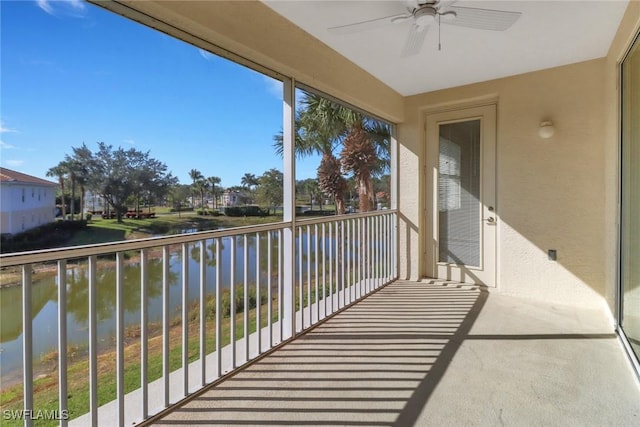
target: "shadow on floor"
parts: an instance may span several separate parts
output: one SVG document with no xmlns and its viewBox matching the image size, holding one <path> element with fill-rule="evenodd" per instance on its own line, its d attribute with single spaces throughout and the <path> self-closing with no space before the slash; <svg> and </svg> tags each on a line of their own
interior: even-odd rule
<svg viewBox="0 0 640 427">
<path fill-rule="evenodd" d="M 423 283 L 399 281 L 388 286 L 320 326 L 182 406 L 154 424 L 161 425 L 326 425 L 365 426 L 388 425 L 407 426 L 415 423 L 481 311 L 489 294 L 482 287 L 439 282 Z"/>
</svg>

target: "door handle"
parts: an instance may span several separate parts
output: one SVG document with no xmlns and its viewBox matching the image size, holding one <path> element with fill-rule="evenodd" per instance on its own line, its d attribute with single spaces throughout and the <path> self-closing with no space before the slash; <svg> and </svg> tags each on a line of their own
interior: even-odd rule
<svg viewBox="0 0 640 427">
<path fill-rule="evenodd" d="M 486 220 L 489 225 L 495 224 L 496 222 L 495 218 L 493 217 L 490 217 L 487 219 Z"/>
</svg>

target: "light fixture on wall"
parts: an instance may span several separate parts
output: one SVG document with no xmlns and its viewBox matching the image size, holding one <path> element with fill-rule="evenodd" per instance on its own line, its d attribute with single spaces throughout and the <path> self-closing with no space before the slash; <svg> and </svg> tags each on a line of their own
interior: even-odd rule
<svg viewBox="0 0 640 427">
<path fill-rule="evenodd" d="M 555 131 L 555 128 L 552 121 L 548 120 L 546 120 L 541 122 L 539 126 L 538 133 L 541 138 L 546 139 L 550 138 L 554 135 Z"/>
</svg>

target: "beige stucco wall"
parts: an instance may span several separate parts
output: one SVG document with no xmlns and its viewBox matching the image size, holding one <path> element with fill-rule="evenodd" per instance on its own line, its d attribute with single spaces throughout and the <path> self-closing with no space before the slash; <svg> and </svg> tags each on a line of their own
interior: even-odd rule
<svg viewBox="0 0 640 427">
<path fill-rule="evenodd" d="M 605 180 L 605 213 L 607 220 L 604 225 L 604 233 L 606 240 L 605 249 L 605 297 L 613 313 L 616 310 L 617 270 L 618 265 L 617 250 L 617 224 L 615 220 L 618 214 L 618 203 L 619 123 L 619 65 L 629 47 L 640 30 L 640 1 L 630 1 L 627 10 L 611 46 L 606 58 L 605 75 L 605 96 L 603 100 L 605 109 L 604 128 L 606 143 L 603 148 L 603 153 L 605 164 L 604 176 Z"/>
<path fill-rule="evenodd" d="M 604 225 L 606 221 L 605 198 L 604 120 L 605 106 L 603 102 L 606 60 L 600 59 L 527 74 L 410 97 L 405 102 L 406 122 L 399 126 L 400 155 L 401 261 L 401 277 L 416 279 L 424 273 L 424 241 L 431 238 L 426 227 L 420 227 L 426 193 L 422 163 L 425 142 L 424 129 L 425 109 L 453 109 L 458 104 L 474 105 L 497 99 L 497 167 L 498 269 L 497 288 L 503 292 L 562 302 L 599 305 L 605 290 L 606 266 Z M 556 126 L 556 133 L 550 140 L 543 140 L 537 135 L 538 124 L 545 119 L 552 119 Z M 557 249 L 558 262 L 547 260 L 547 249 Z"/>
</svg>

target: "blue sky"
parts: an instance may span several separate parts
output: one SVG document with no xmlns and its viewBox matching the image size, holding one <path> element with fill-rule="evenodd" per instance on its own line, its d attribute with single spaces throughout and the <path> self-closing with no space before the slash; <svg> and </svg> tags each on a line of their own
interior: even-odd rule
<svg viewBox="0 0 640 427">
<path fill-rule="evenodd" d="M 0 165 L 45 179 L 46 171 L 72 152 L 70 148 L 85 143 L 94 151 L 98 140 L 119 147 L 150 151 L 152 157 L 164 162 L 181 183 L 189 183 L 188 170 L 198 169 L 206 176 L 219 176 L 224 187 L 240 184 L 240 178 L 247 172 L 259 175 L 271 168 L 282 169 L 282 161 L 273 150 L 273 136 L 282 128 L 282 83 L 89 4 L 76 0 L 1 1 L 0 6 L 1 49 L 0 66 Z M 318 159 L 309 159 L 297 165 L 297 179 L 314 177 Z"/>
</svg>

